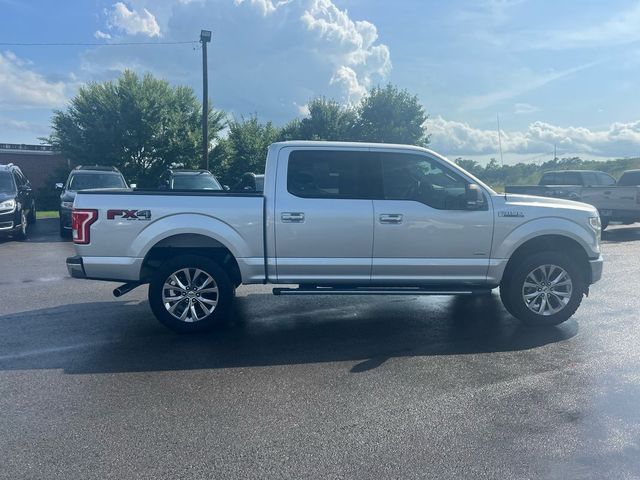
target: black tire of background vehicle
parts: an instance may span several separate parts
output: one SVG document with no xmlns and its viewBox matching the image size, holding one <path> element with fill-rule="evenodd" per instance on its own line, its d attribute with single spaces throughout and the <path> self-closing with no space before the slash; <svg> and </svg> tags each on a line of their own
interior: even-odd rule
<svg viewBox="0 0 640 480">
<path fill-rule="evenodd" d="M 73 235 L 72 234 L 71 230 L 65 228 L 63 222 L 62 217 L 60 217 L 59 222 L 59 231 L 60 237 L 65 238 L 69 238 Z"/>
<path fill-rule="evenodd" d="M 569 256 L 557 251 L 545 251 L 524 258 L 503 278 L 500 288 L 500 297 L 506 309 L 515 317 L 529 326 L 548 326 L 557 325 L 569 319 L 577 310 L 587 289 L 585 278 L 576 261 Z M 573 285 L 571 298 L 565 307 L 555 314 L 547 316 L 537 314 L 530 310 L 525 303 L 522 291 L 525 280 L 528 274 L 541 265 L 555 265 L 564 269 L 570 277 Z"/>
<path fill-rule="evenodd" d="M 35 202 L 34 202 L 30 211 L 28 218 L 28 224 L 31 225 L 35 224 L 37 220 L 37 216 Z"/>
<path fill-rule="evenodd" d="M 223 324 L 228 318 L 229 311 L 235 295 L 235 289 L 227 274 L 216 262 L 209 258 L 196 255 L 182 255 L 173 258 L 162 264 L 155 273 L 149 285 L 148 296 L 150 306 L 157 319 L 168 328 L 180 333 L 194 333 L 207 331 L 218 325 Z M 162 299 L 162 293 L 165 283 L 169 276 L 178 270 L 189 267 L 202 270 L 213 278 L 218 288 L 218 302 L 213 312 L 201 320 L 191 323 L 187 323 L 173 317 L 166 309 Z"/>
<path fill-rule="evenodd" d="M 21 228 L 14 233 L 14 238 L 21 241 L 26 240 L 27 236 L 27 228 L 28 224 L 27 217 L 24 212 L 24 210 L 21 210 L 20 214 L 21 220 Z"/>
</svg>

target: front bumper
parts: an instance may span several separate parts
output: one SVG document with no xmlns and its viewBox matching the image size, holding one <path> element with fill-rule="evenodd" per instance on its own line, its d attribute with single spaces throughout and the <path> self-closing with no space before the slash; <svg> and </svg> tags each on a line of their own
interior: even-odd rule
<svg viewBox="0 0 640 480">
<path fill-rule="evenodd" d="M 20 226 L 20 218 L 15 209 L 14 211 L 2 213 L 0 215 L 0 233 L 10 233 L 14 230 Z"/>
<path fill-rule="evenodd" d="M 595 283 L 600 280 L 602 276 L 603 266 L 603 259 L 601 255 L 597 259 L 593 259 L 589 260 L 590 267 L 591 273 L 591 284 Z"/>
<path fill-rule="evenodd" d="M 80 278 L 84 279 L 87 278 L 84 268 L 82 257 L 78 256 L 67 257 L 66 262 L 67 268 L 70 276 L 74 278 Z"/>
</svg>

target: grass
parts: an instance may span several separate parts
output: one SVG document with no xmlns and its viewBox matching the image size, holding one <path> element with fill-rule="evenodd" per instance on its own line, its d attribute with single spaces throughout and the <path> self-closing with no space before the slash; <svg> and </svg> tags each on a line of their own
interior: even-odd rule
<svg viewBox="0 0 640 480">
<path fill-rule="evenodd" d="M 37 211 L 36 214 L 36 218 L 39 219 L 55 218 L 59 218 L 59 212 L 57 211 Z"/>
</svg>

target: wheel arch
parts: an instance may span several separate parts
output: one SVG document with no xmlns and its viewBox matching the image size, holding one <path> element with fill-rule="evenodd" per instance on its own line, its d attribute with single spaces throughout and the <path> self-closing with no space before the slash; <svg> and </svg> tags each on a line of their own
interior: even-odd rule
<svg viewBox="0 0 640 480">
<path fill-rule="evenodd" d="M 147 252 L 142 263 L 140 277 L 142 282 L 149 282 L 154 273 L 165 261 L 180 255 L 197 255 L 206 257 L 213 260 L 224 269 L 236 287 L 242 283 L 242 275 L 236 258 L 232 251 L 224 244 L 218 240 L 209 236 L 197 233 L 180 233 L 163 238 L 156 242 Z"/>
<path fill-rule="evenodd" d="M 510 257 L 506 265 L 503 276 L 503 281 L 508 281 L 512 271 L 519 263 L 523 259 L 533 254 L 548 251 L 553 251 L 561 253 L 575 259 L 584 277 L 587 287 L 591 282 L 591 272 L 589 264 L 589 258 L 584 248 L 581 243 L 574 239 L 565 235 L 553 234 L 547 234 L 534 237 L 525 241 L 517 247 Z"/>
</svg>

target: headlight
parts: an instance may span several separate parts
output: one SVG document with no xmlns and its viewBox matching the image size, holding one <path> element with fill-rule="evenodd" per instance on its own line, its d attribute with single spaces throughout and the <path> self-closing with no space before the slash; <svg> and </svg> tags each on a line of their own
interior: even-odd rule
<svg viewBox="0 0 640 480">
<path fill-rule="evenodd" d="M 73 201 L 70 202 L 66 201 L 62 201 L 61 204 L 62 208 L 72 209 L 73 207 Z"/>
<path fill-rule="evenodd" d="M 589 223 L 592 228 L 597 232 L 601 232 L 601 221 L 599 216 L 595 216 L 597 217 L 590 217 L 589 219 Z"/>
<path fill-rule="evenodd" d="M 11 200 L 7 200 L 0 203 L 0 211 L 3 211 L 3 213 L 7 213 L 7 210 L 11 212 L 15 210 L 16 206 L 16 201 L 13 199 L 9 199 Z"/>
</svg>

